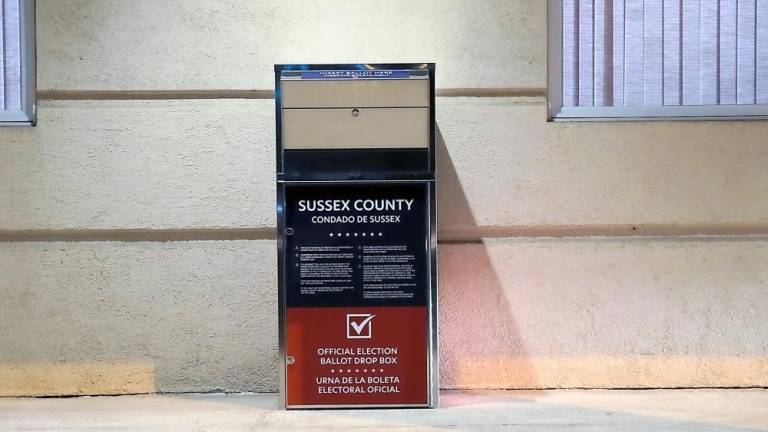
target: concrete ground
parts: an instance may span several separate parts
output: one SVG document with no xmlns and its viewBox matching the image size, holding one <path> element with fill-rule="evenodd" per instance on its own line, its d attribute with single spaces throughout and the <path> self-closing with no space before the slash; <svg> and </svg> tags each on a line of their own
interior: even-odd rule
<svg viewBox="0 0 768 432">
<path fill-rule="evenodd" d="M 386 430 L 417 431 L 509 431 L 743 431 L 768 430 L 768 389 L 750 390 L 658 390 L 636 391 L 586 390 L 480 392 L 443 392 L 440 410 L 281 411 L 277 409 L 277 397 L 273 394 L 202 394 L 59 398 L 0 398 L 0 432 L 21 431 L 258 431 L 333 430 L 370 431 Z"/>
</svg>

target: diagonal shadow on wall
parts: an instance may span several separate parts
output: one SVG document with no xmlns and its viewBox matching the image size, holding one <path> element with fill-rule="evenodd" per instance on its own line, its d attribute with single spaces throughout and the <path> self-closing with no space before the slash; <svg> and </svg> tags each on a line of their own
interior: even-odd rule
<svg viewBox="0 0 768 432">
<path fill-rule="evenodd" d="M 514 298 L 509 298 L 500 279 L 496 274 L 495 266 L 515 266 L 508 262 L 495 262 L 481 234 L 450 153 L 446 140 L 438 126 L 437 133 L 437 182 L 439 220 L 444 222 L 438 224 L 438 240 L 441 230 L 447 224 L 464 232 L 476 233 L 475 239 L 459 242 L 446 237 L 439 246 L 439 302 L 441 387 L 452 389 L 527 388 L 540 388 L 510 305 Z M 470 145 L 473 143 L 457 142 L 450 145 Z"/>
</svg>

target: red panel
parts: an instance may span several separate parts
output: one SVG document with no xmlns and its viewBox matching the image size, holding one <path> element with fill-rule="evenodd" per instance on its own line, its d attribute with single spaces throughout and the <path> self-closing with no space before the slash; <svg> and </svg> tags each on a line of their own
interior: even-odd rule
<svg viewBox="0 0 768 432">
<path fill-rule="evenodd" d="M 427 307 L 351 307 L 287 308 L 287 355 L 295 360 L 287 366 L 287 402 L 289 406 L 308 405 L 409 404 L 427 404 L 427 345 Z"/>
</svg>

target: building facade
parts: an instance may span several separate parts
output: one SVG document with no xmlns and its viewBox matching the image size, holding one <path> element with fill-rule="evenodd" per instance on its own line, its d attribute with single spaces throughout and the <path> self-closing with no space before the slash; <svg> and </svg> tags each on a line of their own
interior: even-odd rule
<svg viewBox="0 0 768 432">
<path fill-rule="evenodd" d="M 360 2 L 37 0 L 37 126 L 0 128 L 0 396 L 218 391 L 277 391 L 277 296 L 275 226 L 273 63 L 435 62 L 437 66 L 438 184 L 441 386 L 446 389 L 553 388 L 748 387 L 768 385 L 768 121 L 721 121 L 547 122 L 547 5 L 545 0 Z"/>
</svg>

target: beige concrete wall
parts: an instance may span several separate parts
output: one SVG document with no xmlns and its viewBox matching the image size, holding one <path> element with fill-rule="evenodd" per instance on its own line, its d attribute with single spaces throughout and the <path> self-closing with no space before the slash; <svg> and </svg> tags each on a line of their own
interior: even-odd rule
<svg viewBox="0 0 768 432">
<path fill-rule="evenodd" d="M 541 0 L 432 0 L 420 2 L 397 0 L 385 3 L 331 0 L 320 3 L 305 2 L 222 0 L 203 1 L 105 0 L 41 0 L 38 7 L 39 35 L 39 88 L 43 90 L 214 90 L 273 89 L 272 64 L 279 63 L 391 62 L 418 62 L 433 61 L 439 64 L 438 86 L 442 88 L 545 88 L 546 2 Z"/>
<path fill-rule="evenodd" d="M 34 128 L 0 128 L 0 311 L 0 395 L 26 395 L 228 390 L 270 391 L 276 389 L 276 302 L 274 233 L 274 123 L 271 64 L 280 62 L 435 61 L 438 69 L 439 185 L 442 385 L 450 388 L 766 386 L 768 373 L 768 169 L 768 122 L 551 123 L 545 122 L 545 2 L 537 0 L 393 2 L 389 8 L 369 2 L 124 1 L 38 0 L 39 124 Z"/>
<path fill-rule="evenodd" d="M 0 290 L 3 294 L 3 330 L 0 334 L 0 396 L 19 394 L 72 394 L 171 391 L 195 391 L 210 389 L 267 391 L 276 387 L 277 358 L 274 345 L 277 333 L 276 258 L 274 241 L 231 241 L 139 242 L 30 242 L 5 244 L 0 251 Z M 72 380 L 73 375 L 87 379 Z"/>
<path fill-rule="evenodd" d="M 768 242 L 745 239 L 682 240 L 607 238 L 553 239 L 490 239 L 478 244 L 443 244 L 440 249 L 441 383 L 445 388 L 768 386 L 764 317 L 768 312 Z M 220 390 L 274 391 L 277 379 L 275 241 L 231 241 L 141 242 L 30 242 L 6 244 L 0 251 L 0 292 L 4 292 L 0 361 L 0 395 L 28 395 Z"/>
<path fill-rule="evenodd" d="M 546 123 L 544 99 L 504 97 L 437 97 L 440 227 L 443 238 L 466 237 L 474 241 L 486 233 L 592 229 L 635 226 L 640 234 L 649 230 L 753 230 L 764 232 L 768 222 L 767 122 Z M 215 99 L 211 100 L 42 100 L 38 127 L 3 129 L 3 168 L 0 172 L 0 201 L 11 204 L 0 215 L 0 230 L 142 229 L 241 228 L 271 230 L 274 225 L 274 101 Z"/>
</svg>

